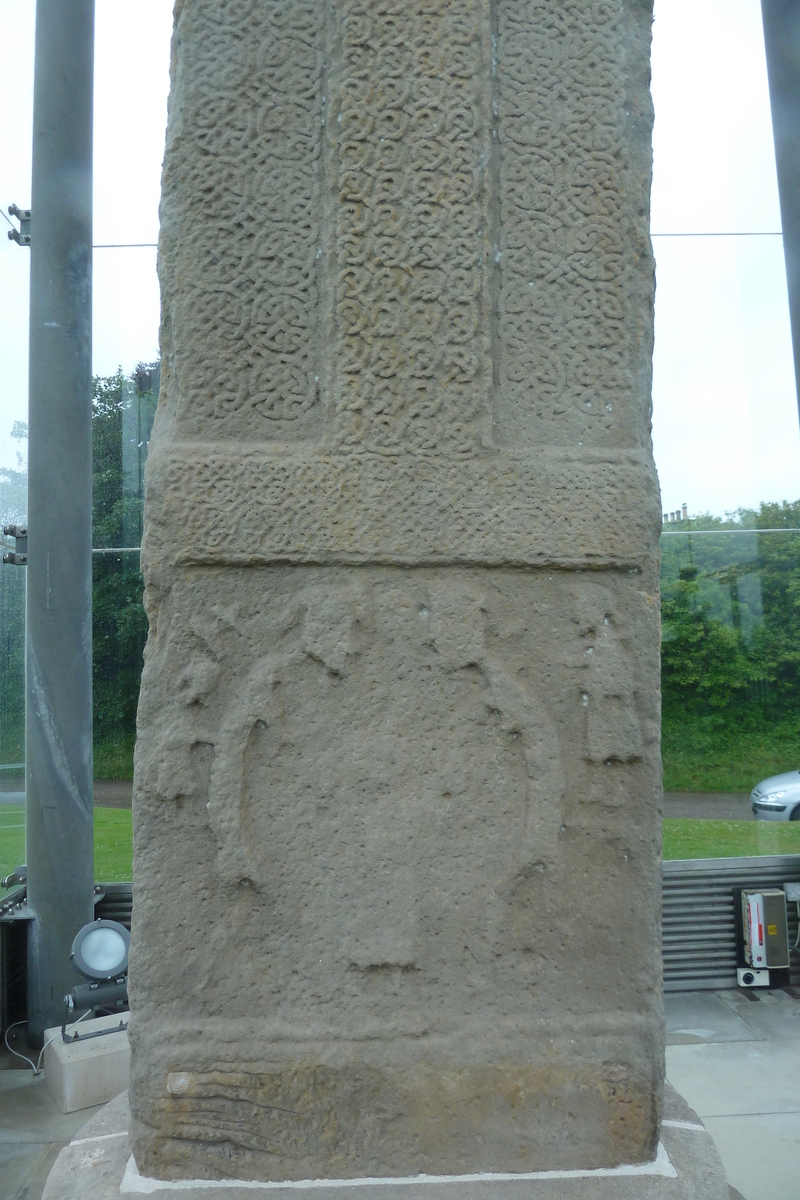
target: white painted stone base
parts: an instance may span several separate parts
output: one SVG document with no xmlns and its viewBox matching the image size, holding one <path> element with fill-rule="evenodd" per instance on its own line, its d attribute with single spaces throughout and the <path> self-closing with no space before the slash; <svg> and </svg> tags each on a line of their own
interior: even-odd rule
<svg viewBox="0 0 800 1200">
<path fill-rule="evenodd" d="M 130 1052 L 127 1030 L 90 1038 L 86 1034 L 119 1026 L 121 1016 L 115 1015 L 81 1021 L 80 1026 L 67 1026 L 67 1037 L 71 1031 L 79 1033 L 79 1039 L 65 1042 L 62 1038 L 60 1028 L 48 1029 L 45 1034 L 44 1071 L 46 1084 L 64 1114 L 108 1102 L 128 1087 Z"/>
<path fill-rule="evenodd" d="M 670 1160 L 663 1143 L 659 1143 L 656 1158 L 649 1163 L 583 1170 L 559 1170 L 518 1173 L 475 1173 L 460 1175 L 420 1175 L 409 1177 L 301 1180 L 294 1181 L 194 1180 L 166 1181 L 140 1176 L 132 1154 L 128 1159 L 119 1192 L 124 1195 L 152 1195 L 169 1191 L 192 1195 L 201 1190 L 247 1190 L 268 1193 L 312 1192 L 319 1196 L 341 1189 L 373 1188 L 376 1194 L 383 1189 L 399 1188 L 411 1195 L 416 1195 L 420 1187 L 431 1189 L 433 1194 L 446 1185 L 487 1184 L 493 1185 L 553 1182 L 578 1179 L 625 1178 L 651 1176 L 673 1179 L 677 1178 L 677 1171 Z"/>
</svg>

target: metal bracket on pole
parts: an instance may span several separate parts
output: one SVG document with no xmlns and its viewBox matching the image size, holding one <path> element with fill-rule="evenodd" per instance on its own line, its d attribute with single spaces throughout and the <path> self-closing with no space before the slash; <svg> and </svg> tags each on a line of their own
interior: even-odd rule
<svg viewBox="0 0 800 1200">
<path fill-rule="evenodd" d="M 13 228 L 9 230 L 7 235 L 10 240 L 14 241 L 21 246 L 30 246 L 31 242 L 31 209 L 20 209 L 15 203 L 8 206 L 8 213 L 12 216 L 17 217 L 19 221 L 19 229 Z"/>
<path fill-rule="evenodd" d="M 5 924 L 15 921 L 23 920 L 30 921 L 34 919 L 34 915 L 28 907 L 27 902 L 26 882 L 27 878 L 27 867 L 23 865 L 17 867 L 12 875 L 5 877 L 0 883 L 1 887 L 15 887 L 16 889 L 0 901 L 0 924 Z"/>
<path fill-rule="evenodd" d="M 62 1023 L 61 1032 L 62 1041 L 69 1044 L 79 1041 L 84 1041 L 120 1032 L 126 1031 L 128 1027 L 128 1021 L 121 1017 L 118 1025 L 90 1032 L 79 1032 L 76 1028 L 74 1032 L 67 1035 L 66 1031 L 67 1019 Z"/>
<path fill-rule="evenodd" d="M 27 881 L 27 866 L 24 864 L 16 867 L 12 873 L 0 879 L 0 887 L 7 889 L 18 886 L 24 886 Z"/>
<path fill-rule="evenodd" d="M 28 561 L 27 552 L 27 526 L 8 525 L 3 527 L 3 535 L 14 538 L 15 544 L 12 551 L 9 543 L 4 542 L 2 546 L 8 546 L 9 552 L 3 553 L 2 562 L 9 565 L 26 566 Z"/>
</svg>

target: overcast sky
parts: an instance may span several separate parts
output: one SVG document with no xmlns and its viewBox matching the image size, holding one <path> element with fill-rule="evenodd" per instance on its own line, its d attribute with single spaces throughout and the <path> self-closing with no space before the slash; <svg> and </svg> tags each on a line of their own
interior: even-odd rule
<svg viewBox="0 0 800 1200">
<path fill-rule="evenodd" d="M 656 238 L 657 282 L 653 435 L 665 511 L 687 503 L 691 512 L 722 512 L 768 500 L 800 499 L 800 433 L 792 361 L 781 237 Z M 780 231 L 780 225 L 759 0 L 656 0 L 653 54 L 653 93 L 656 111 L 652 227 L 654 233 L 744 233 Z M 97 0 L 95 116 L 95 242 L 154 242 L 166 111 L 172 0 Z M 94 371 L 105 375 L 157 356 L 158 304 L 154 249 L 96 250 L 94 264 Z M 0 163 L 0 204 L 29 204 L 34 0 L 0 0 L 0 72 L 7 100 Z M 26 416 L 28 253 L 0 236 L 0 465 L 14 465 L 18 444 L 9 437 L 12 423 Z"/>
<path fill-rule="evenodd" d="M 778 237 L 655 238 L 657 290 L 653 394 L 653 436 L 664 510 L 677 509 L 684 500 L 693 512 L 708 510 L 719 513 L 766 500 L 800 499 L 800 428 L 794 380 L 782 239 Z M 759 0 L 656 0 L 653 49 L 654 169 L 651 225 L 653 232 L 769 232 L 781 229 Z"/>
</svg>

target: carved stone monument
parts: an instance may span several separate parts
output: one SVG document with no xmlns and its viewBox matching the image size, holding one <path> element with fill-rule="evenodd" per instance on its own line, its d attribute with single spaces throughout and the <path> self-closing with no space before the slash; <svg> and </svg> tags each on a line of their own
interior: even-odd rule
<svg viewBox="0 0 800 1200">
<path fill-rule="evenodd" d="M 135 912 L 132 962 L 133 1148 L 140 1173 L 156 1177 L 288 1180 L 586 1169 L 653 1160 L 658 1138 L 662 1080 L 657 543 L 660 507 L 649 436 L 653 269 L 647 226 L 650 170 L 649 4 L 624 0 L 178 0 L 162 207 L 163 381 L 149 463 L 144 565 L 150 629 L 140 709 L 135 792 Z"/>
</svg>

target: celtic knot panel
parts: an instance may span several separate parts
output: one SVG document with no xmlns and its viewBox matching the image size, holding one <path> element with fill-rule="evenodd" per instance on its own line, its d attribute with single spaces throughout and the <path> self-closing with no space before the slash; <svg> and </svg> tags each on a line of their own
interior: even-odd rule
<svg viewBox="0 0 800 1200">
<path fill-rule="evenodd" d="M 617 1 L 475 0 L 228 0 L 178 5 L 162 213 L 161 263 L 165 394 L 177 397 L 175 435 L 180 440 L 308 443 L 346 451 L 462 456 L 497 448 L 634 447 L 647 439 L 653 268 L 646 233 L 650 114 L 645 87 L 630 86 L 646 67 L 646 45 L 637 43 L 631 16 Z"/>
<path fill-rule="evenodd" d="M 649 343 L 652 308 L 652 265 L 646 228 L 650 117 L 647 87 L 647 46 L 638 44 L 630 28 L 630 15 L 617 0 L 520 0 L 498 5 L 495 92 L 499 154 L 497 166 L 499 265 L 497 340 L 495 350 L 498 384 L 494 432 L 498 445 L 612 446 L 637 444 L 648 436 L 648 406 L 641 401 L 649 389 Z M 631 66 L 641 72 L 642 88 L 631 89 Z"/>
<path fill-rule="evenodd" d="M 280 440 L 313 437 L 321 427 L 320 366 L 321 183 L 323 163 L 326 6 L 315 0 L 231 0 L 178 6 L 169 131 L 163 185 L 161 259 L 164 355 L 179 398 L 178 434 L 187 438 Z"/>
<path fill-rule="evenodd" d="M 451 0 L 447 5 L 424 0 L 342 0 L 338 6 L 342 52 L 341 70 L 332 83 L 331 146 L 338 169 L 335 223 L 337 262 L 334 305 L 333 383 L 330 428 L 333 444 L 387 452 L 468 454 L 488 438 L 490 368 L 487 281 L 492 250 L 488 209 L 491 132 L 490 29 L 485 5 L 478 0 Z"/>
</svg>

